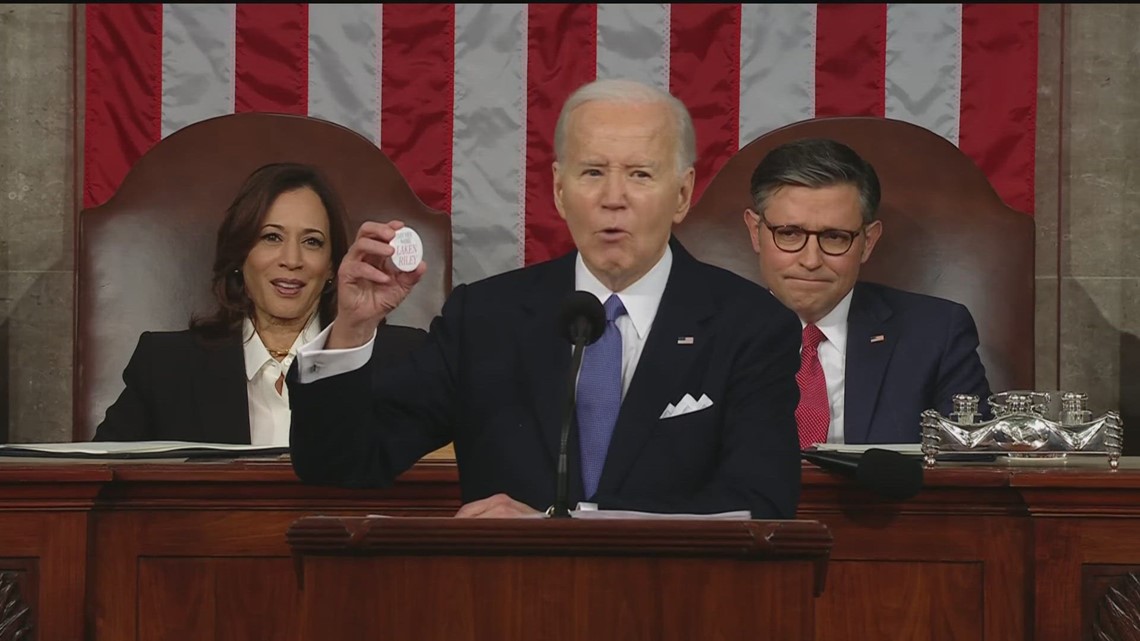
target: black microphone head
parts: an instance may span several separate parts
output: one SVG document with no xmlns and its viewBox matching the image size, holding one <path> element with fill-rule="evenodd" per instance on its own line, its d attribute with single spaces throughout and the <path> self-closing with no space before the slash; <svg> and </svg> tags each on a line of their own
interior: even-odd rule
<svg viewBox="0 0 1140 641">
<path fill-rule="evenodd" d="M 895 451 L 878 448 L 870 448 L 865 451 L 859 462 L 855 478 L 860 484 L 885 497 L 897 500 L 904 500 L 914 497 L 921 489 L 923 482 L 923 465 L 920 458 L 907 456 Z"/>
<path fill-rule="evenodd" d="M 596 342 L 604 332 L 606 324 L 605 310 L 598 298 L 589 292 L 581 291 L 576 291 L 569 294 L 563 301 L 559 315 L 559 321 L 564 337 L 573 344 L 582 341 L 587 345 Z"/>
</svg>

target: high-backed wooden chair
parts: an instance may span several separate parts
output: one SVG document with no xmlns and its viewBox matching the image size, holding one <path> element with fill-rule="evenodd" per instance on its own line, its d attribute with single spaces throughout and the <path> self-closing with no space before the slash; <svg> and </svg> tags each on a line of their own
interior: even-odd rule
<svg viewBox="0 0 1140 641">
<path fill-rule="evenodd" d="M 759 269 L 741 213 L 750 205 L 750 176 L 761 159 L 776 146 L 801 138 L 830 138 L 848 145 L 873 165 L 883 187 L 879 215 L 885 230 L 873 255 L 861 270 L 860 279 L 957 301 L 967 306 L 979 327 L 980 353 L 992 390 L 1031 389 L 1034 383 L 1034 225 L 1032 217 L 1007 207 L 998 197 L 982 171 L 952 143 L 921 127 L 891 119 L 843 117 L 802 121 L 764 135 L 742 148 L 717 174 L 676 233 L 683 244 L 699 258 L 759 282 Z"/>
<path fill-rule="evenodd" d="M 123 388 L 122 373 L 143 330 L 185 330 L 193 313 L 209 313 L 213 307 L 210 283 L 216 233 L 225 210 L 246 177 L 258 167 L 273 162 L 303 162 L 323 170 L 343 200 L 350 216 L 349 231 L 353 236 L 362 221 L 401 219 L 416 229 L 423 239 L 429 270 L 407 301 L 389 318 L 394 323 L 426 328 L 451 288 L 450 219 L 447 214 L 429 208 L 418 199 L 392 162 L 371 141 L 340 125 L 301 116 L 251 113 L 223 116 L 191 125 L 162 140 L 135 164 L 112 199 L 101 206 L 81 212 L 78 222 L 74 438 L 86 441 Z"/>
</svg>

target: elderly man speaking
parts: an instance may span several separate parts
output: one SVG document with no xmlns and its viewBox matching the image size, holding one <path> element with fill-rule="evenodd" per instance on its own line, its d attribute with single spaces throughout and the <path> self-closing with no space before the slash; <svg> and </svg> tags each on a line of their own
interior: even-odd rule
<svg viewBox="0 0 1140 641">
<path fill-rule="evenodd" d="M 570 504 L 670 513 L 708 513 L 748 509 L 755 518 L 791 518 L 798 501 L 800 468 L 794 411 L 798 400 L 799 326 L 796 317 L 758 285 L 692 258 L 670 233 L 689 211 L 694 182 L 695 137 L 690 116 L 680 100 L 656 88 L 626 80 L 600 80 L 579 88 L 564 104 L 555 132 L 554 201 L 577 247 L 566 256 L 455 288 L 432 325 L 425 345 L 396 367 L 379 368 L 368 362 L 377 325 L 402 302 L 427 267 L 406 274 L 391 267 L 392 240 L 401 222 L 363 224 L 338 273 L 338 317 L 324 332 L 301 350 L 288 380 L 292 410 L 291 447 L 294 470 L 305 482 L 354 486 L 385 485 L 429 452 L 454 440 L 464 504 L 456 516 L 487 517 L 522 516 L 546 509 L 553 501 L 571 348 L 562 334 L 558 314 L 564 297 L 578 289 L 603 302 L 606 321 L 602 338 L 584 349 L 568 464 Z"/>
</svg>

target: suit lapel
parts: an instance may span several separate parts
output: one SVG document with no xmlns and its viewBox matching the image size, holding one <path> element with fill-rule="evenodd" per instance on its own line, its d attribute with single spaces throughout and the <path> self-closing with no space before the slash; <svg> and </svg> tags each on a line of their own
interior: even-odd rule
<svg viewBox="0 0 1140 641">
<path fill-rule="evenodd" d="M 622 404 L 609 448 L 598 488 L 598 493 L 615 492 L 620 488 L 637 456 L 652 433 L 666 404 L 680 399 L 668 398 L 678 386 L 677 381 L 691 371 L 693 363 L 707 344 L 704 328 L 705 321 L 715 313 L 715 305 L 702 286 L 695 260 L 676 242 L 671 244 L 674 260 L 663 296 L 629 388 Z M 679 337 L 693 337 L 692 344 L 678 344 Z M 685 390 L 699 396 L 701 390 Z"/>
<path fill-rule="evenodd" d="M 573 253 L 554 262 L 550 271 L 537 277 L 522 303 L 522 312 L 529 318 L 516 346 L 521 364 L 519 381 L 524 397 L 532 400 L 532 408 L 552 461 L 556 462 L 560 444 L 561 424 L 566 402 L 565 394 L 571 354 L 570 345 L 563 337 L 557 320 L 562 301 L 574 286 L 574 262 L 577 254 Z M 576 459 L 572 452 L 570 460 Z"/>
<path fill-rule="evenodd" d="M 203 346 L 192 379 L 194 387 L 194 398 L 199 409 L 199 421 L 198 430 L 203 442 L 231 443 L 250 443 L 250 433 L 247 384 L 245 377 L 244 353 L 239 339 L 235 339 L 216 346 Z"/>
<path fill-rule="evenodd" d="M 897 340 L 897 332 L 892 332 L 889 320 L 893 311 L 874 290 L 856 283 L 848 318 L 848 330 L 845 371 L 844 416 L 844 440 L 848 443 L 867 443 L 881 385 Z"/>
</svg>

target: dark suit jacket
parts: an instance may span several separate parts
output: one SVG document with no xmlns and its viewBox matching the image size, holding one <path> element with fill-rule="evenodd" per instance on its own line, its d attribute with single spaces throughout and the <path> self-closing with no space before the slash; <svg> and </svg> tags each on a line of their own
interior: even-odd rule
<svg viewBox="0 0 1140 641">
<path fill-rule="evenodd" d="M 557 321 L 561 300 L 574 289 L 574 253 L 562 258 L 456 288 L 433 324 L 427 342 L 401 366 L 371 377 L 363 369 L 300 385 L 295 365 L 287 378 L 292 410 L 291 449 L 294 469 L 303 481 L 364 487 L 386 484 L 423 455 L 454 439 L 464 502 L 504 493 L 539 510 L 549 507 L 555 498 L 557 456 L 571 352 Z M 654 323 L 623 402 L 594 501 L 602 508 L 705 513 L 748 508 L 759 518 L 792 518 L 798 501 L 800 470 L 794 412 L 799 393 L 795 382 L 800 334 L 796 318 L 765 290 L 729 272 L 696 261 L 674 240 L 674 262 Z M 714 405 L 694 413 L 660 420 L 667 403 L 677 403 L 687 392 L 697 399 L 706 393 Z M 576 437 L 569 446 L 570 505 L 583 499 Z"/>
<path fill-rule="evenodd" d="M 951 409 L 951 397 L 956 394 L 974 394 L 979 396 L 983 413 L 990 393 L 983 366 L 977 351 L 979 340 L 975 324 L 966 307 L 950 301 L 870 283 L 856 283 L 848 318 L 844 408 L 844 440 L 848 443 L 896 443 L 919 442 L 921 438 L 920 414 L 932 408 L 948 416 Z M 883 341 L 871 342 L 872 337 L 883 336 Z"/>
<path fill-rule="evenodd" d="M 247 444 L 251 441 L 243 346 L 238 338 L 214 345 L 204 345 L 188 330 L 174 332 L 144 332 L 123 375 L 126 386 L 97 429 L 93 441 L 180 440 L 185 441 Z M 379 368 L 398 359 L 422 342 L 427 333 L 415 328 L 384 325 L 378 331 L 384 339 L 374 351 L 372 365 Z"/>
</svg>

